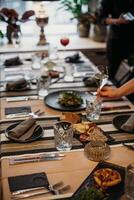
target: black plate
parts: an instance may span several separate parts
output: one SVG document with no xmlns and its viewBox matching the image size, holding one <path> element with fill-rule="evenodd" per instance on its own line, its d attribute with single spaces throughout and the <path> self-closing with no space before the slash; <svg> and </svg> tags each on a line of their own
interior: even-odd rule
<svg viewBox="0 0 134 200">
<path fill-rule="evenodd" d="M 87 98 L 89 94 L 86 92 L 82 92 L 71 90 L 61 90 L 63 91 L 59 91 L 53 92 L 47 95 L 44 100 L 46 105 L 54 109 L 62 111 L 79 111 L 85 109 L 86 105 L 86 98 Z M 71 106 L 69 107 L 63 106 L 58 103 L 58 99 L 61 92 L 66 92 L 68 91 L 72 91 L 77 93 L 83 100 L 83 104 L 77 107 Z"/>
<path fill-rule="evenodd" d="M 131 115 L 118 115 L 120 116 L 116 116 L 113 120 L 113 124 L 115 127 L 116 128 L 122 131 L 126 132 L 125 130 L 124 131 L 121 127 L 128 119 Z M 134 130 L 130 131 L 132 130 L 128 131 L 127 132 L 130 133 L 134 133 Z"/>
<path fill-rule="evenodd" d="M 110 168 L 114 170 L 116 170 L 120 173 L 121 177 L 121 182 L 118 184 L 114 186 L 110 187 L 107 189 L 105 191 L 108 196 L 108 200 L 119 200 L 124 193 L 124 189 L 125 173 L 125 168 L 111 163 L 105 162 L 100 162 L 91 173 L 83 182 L 77 190 L 73 195 L 71 199 L 69 200 L 79 200 L 79 195 L 81 191 L 86 190 L 86 189 L 91 187 L 96 188 L 96 186 L 93 179 L 93 174 L 97 169 L 106 168 Z"/>
<path fill-rule="evenodd" d="M 43 130 L 41 126 L 40 127 L 37 131 L 34 132 L 32 136 L 28 139 L 24 141 L 22 140 L 20 140 L 16 138 L 10 137 L 10 134 L 8 134 L 9 131 L 17 126 L 19 123 L 14 123 L 16 124 L 13 124 L 6 129 L 5 132 L 6 137 L 11 140 L 19 143 L 27 143 L 32 142 L 42 137 L 43 133 Z"/>
</svg>

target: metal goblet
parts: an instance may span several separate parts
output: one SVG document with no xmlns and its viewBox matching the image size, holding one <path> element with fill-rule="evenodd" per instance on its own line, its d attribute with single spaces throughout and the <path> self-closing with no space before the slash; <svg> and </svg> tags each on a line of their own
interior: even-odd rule
<svg viewBox="0 0 134 200">
<path fill-rule="evenodd" d="M 39 43 L 38 41 L 37 45 L 43 45 L 47 44 L 46 38 L 44 32 L 44 28 L 48 23 L 48 17 L 44 17 L 40 18 L 41 17 L 36 17 L 36 22 L 37 24 L 40 28 L 40 32 Z"/>
</svg>

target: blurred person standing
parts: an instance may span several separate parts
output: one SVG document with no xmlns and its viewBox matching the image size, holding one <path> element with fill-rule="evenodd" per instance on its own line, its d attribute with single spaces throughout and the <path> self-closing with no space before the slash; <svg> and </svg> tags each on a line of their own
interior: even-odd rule
<svg viewBox="0 0 134 200">
<path fill-rule="evenodd" d="M 132 19 L 126 19 L 125 16 L 126 13 L 131 13 L 134 17 L 134 0 L 101 0 L 100 2 L 99 15 L 99 19 L 102 24 L 109 25 L 110 27 L 107 40 L 107 57 L 108 61 L 109 77 L 114 80 L 114 77 L 122 60 L 126 59 L 127 58 L 132 54 L 134 54 L 134 20 Z"/>
</svg>

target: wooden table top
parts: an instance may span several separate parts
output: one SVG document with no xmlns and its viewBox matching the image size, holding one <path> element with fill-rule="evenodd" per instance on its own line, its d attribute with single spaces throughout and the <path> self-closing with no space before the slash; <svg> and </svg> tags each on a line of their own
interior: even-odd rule
<svg viewBox="0 0 134 200">
<path fill-rule="evenodd" d="M 22 149 L 24 154 L 26 154 L 26 152 L 31 153 L 35 152 L 36 153 L 45 151 L 45 138 L 39 141 L 36 141 L 30 144 L 18 144 L 8 140 L 5 136 L 4 130 L 10 125 L 14 123 L 18 120 L 22 120 L 25 118 L 19 119 L 7 119 L 5 113 L 5 108 L 24 106 L 30 106 L 33 112 L 39 109 L 44 111 L 44 115 L 37 119 L 37 122 L 42 123 L 47 123 L 44 118 L 55 116 L 57 116 L 63 119 L 64 116 L 62 112 L 51 108 L 44 104 L 44 100 L 32 100 L 13 102 L 7 102 L 7 96 L 6 95 L 0 99 L 1 109 L 0 121 L 1 127 L 1 149 L 3 154 L 2 159 L 2 174 L 3 196 L 3 200 L 10 200 L 11 198 L 8 183 L 8 177 L 32 173 L 37 172 L 46 172 L 50 183 L 54 184 L 55 182 L 63 180 L 65 184 L 69 184 L 72 188 L 66 194 L 56 197 L 51 195 L 47 196 L 43 195 L 31 199 L 41 200 L 46 199 L 46 200 L 50 199 L 66 197 L 71 196 L 83 181 L 87 177 L 97 164 L 96 162 L 91 161 L 86 158 L 83 152 L 83 148 L 72 150 L 68 152 L 65 152 L 66 155 L 64 159 L 60 161 L 42 162 L 32 164 L 32 163 L 16 165 L 9 165 L 9 158 L 14 155 L 21 156 Z M 118 115 L 134 113 L 134 106 L 125 98 L 114 100 L 104 100 L 103 107 L 105 108 L 101 113 L 101 117 L 96 123 L 102 130 L 114 138 L 115 142 L 111 147 L 111 157 L 106 161 L 126 167 L 130 163 L 134 162 L 134 152 L 121 145 L 122 141 L 127 141 L 129 138 L 129 141 L 134 142 L 134 138 L 133 134 L 125 133 L 120 131 L 116 129 L 112 123 L 113 118 Z M 62 89 L 67 88 L 73 88 L 77 89 L 81 91 L 91 91 L 91 87 L 79 86 L 73 86 L 77 83 L 73 82 L 69 85 L 63 87 L 63 81 L 55 88 L 51 88 L 49 92 L 51 92 Z M 81 110 L 77 112 L 85 115 L 85 110 Z M 24 95 L 30 96 L 32 93 L 26 94 L 24 92 Z M 53 131 L 51 131 L 51 137 L 53 137 Z M 118 143 L 120 145 L 114 145 Z M 94 68 L 90 67 L 94 70 Z M 49 130 L 48 135 L 49 137 Z"/>
</svg>

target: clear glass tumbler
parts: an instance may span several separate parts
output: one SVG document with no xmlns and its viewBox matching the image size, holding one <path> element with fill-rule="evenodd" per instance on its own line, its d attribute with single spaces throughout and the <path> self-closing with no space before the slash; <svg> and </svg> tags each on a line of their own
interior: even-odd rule
<svg viewBox="0 0 134 200">
<path fill-rule="evenodd" d="M 126 169 L 125 186 L 125 196 L 126 200 L 134 200 L 134 163 L 130 164 L 129 164 Z"/>
<path fill-rule="evenodd" d="M 62 151 L 67 151 L 71 149 L 72 148 L 73 134 L 73 130 L 71 126 L 71 123 L 67 122 L 58 122 L 60 123 L 56 123 L 54 126 L 54 130 L 55 144 L 57 150 Z"/>
<path fill-rule="evenodd" d="M 48 95 L 48 91 L 50 83 L 51 83 L 51 78 L 48 76 L 44 76 L 46 77 L 41 77 L 37 79 L 37 85 L 38 95 L 40 99 L 41 99 Z"/>
<path fill-rule="evenodd" d="M 35 53 L 35 54 L 32 55 L 32 69 L 40 69 L 41 67 L 41 56 Z"/>
<path fill-rule="evenodd" d="M 93 95 L 89 95 L 89 97 L 86 101 L 86 115 L 87 119 L 91 121 L 96 120 L 98 120 L 100 116 L 102 105 L 102 98 L 99 96 Z"/>
</svg>

